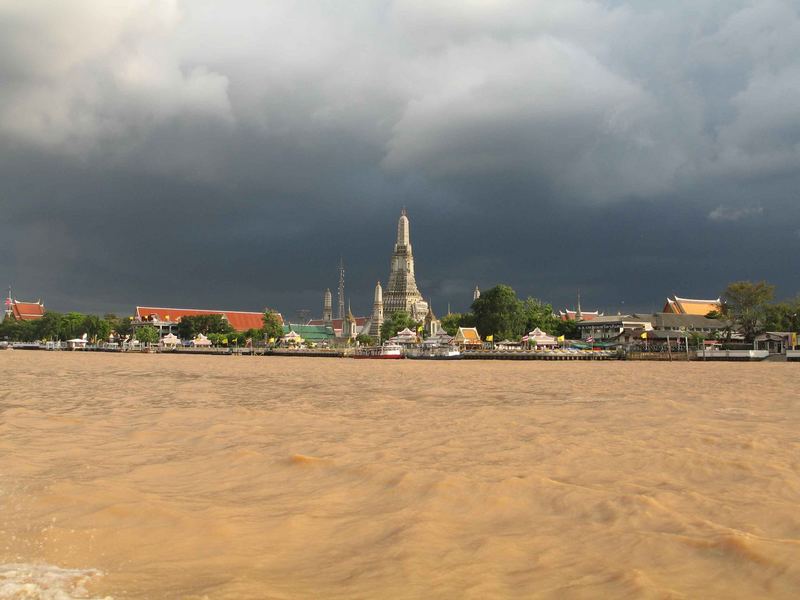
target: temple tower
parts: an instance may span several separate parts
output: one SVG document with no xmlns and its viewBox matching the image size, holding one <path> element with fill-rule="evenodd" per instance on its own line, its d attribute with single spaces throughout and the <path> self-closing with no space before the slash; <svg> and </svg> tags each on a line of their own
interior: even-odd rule
<svg viewBox="0 0 800 600">
<path fill-rule="evenodd" d="M 417 321 L 422 320 L 426 315 L 428 307 L 417 287 L 415 279 L 414 261 L 410 239 L 410 232 L 409 221 L 405 209 L 403 209 L 397 225 L 397 238 L 391 260 L 390 271 L 384 303 L 384 314 L 389 316 L 398 311 L 406 311 Z"/>
<path fill-rule="evenodd" d="M 329 288 L 324 292 L 323 311 L 323 316 L 322 318 L 325 325 L 330 326 L 332 325 L 332 294 Z"/>
<path fill-rule="evenodd" d="M 8 290 L 8 294 L 5 303 L 5 319 L 9 319 L 13 317 L 13 300 L 11 286 L 9 286 Z"/>
<path fill-rule="evenodd" d="M 375 288 L 373 310 L 369 334 L 376 341 L 380 340 L 382 326 L 384 318 L 384 309 L 382 287 L 379 280 Z"/>
<path fill-rule="evenodd" d="M 342 337 L 347 339 L 352 340 L 356 338 L 358 334 L 357 329 L 357 323 L 355 318 L 353 315 L 348 301 L 348 306 L 347 313 L 343 321 L 342 328 Z"/>
<path fill-rule="evenodd" d="M 432 304 L 429 300 L 429 305 L 428 312 L 424 320 L 424 331 L 428 337 L 435 336 L 441 331 L 441 322 L 436 316 L 432 309 Z"/>
</svg>

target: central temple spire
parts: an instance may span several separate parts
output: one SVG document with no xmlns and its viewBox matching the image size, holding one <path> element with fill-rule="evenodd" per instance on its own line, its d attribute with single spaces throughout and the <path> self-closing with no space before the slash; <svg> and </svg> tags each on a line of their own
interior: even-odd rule
<svg viewBox="0 0 800 600">
<path fill-rule="evenodd" d="M 406 214 L 405 208 L 403 208 L 398 222 L 397 235 L 397 246 L 409 246 L 410 242 L 409 221 Z"/>
<path fill-rule="evenodd" d="M 415 276 L 414 260 L 410 238 L 410 226 L 407 214 L 404 207 L 399 218 L 397 228 L 397 239 L 391 261 L 389 278 L 384 296 L 384 314 L 387 319 L 396 311 L 406 311 L 416 320 L 422 320 L 427 313 L 428 307 L 417 287 Z"/>
</svg>

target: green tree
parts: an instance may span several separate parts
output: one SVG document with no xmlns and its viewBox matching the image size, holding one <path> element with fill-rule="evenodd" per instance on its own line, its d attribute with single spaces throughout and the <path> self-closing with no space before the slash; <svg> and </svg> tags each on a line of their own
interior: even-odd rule
<svg viewBox="0 0 800 600">
<path fill-rule="evenodd" d="M 220 314 L 202 314 L 204 315 L 187 316 L 183 316 L 178 324 L 177 328 L 178 336 L 183 339 L 193 339 L 200 333 L 207 336 L 212 333 L 219 334 L 225 334 L 233 332 L 233 329 L 225 317 Z"/>
<path fill-rule="evenodd" d="M 580 337 L 579 331 L 576 320 L 568 319 L 562 321 L 558 321 L 554 332 L 550 332 L 559 336 L 563 335 L 567 339 L 579 339 Z"/>
<path fill-rule="evenodd" d="M 765 322 L 765 329 L 768 331 L 792 331 L 797 332 L 800 324 L 800 295 L 794 299 L 769 305 L 766 307 Z"/>
<path fill-rule="evenodd" d="M 246 331 L 244 335 L 245 337 L 245 344 L 247 339 L 250 339 L 254 345 L 264 340 L 264 333 L 262 329 L 251 328 Z"/>
<path fill-rule="evenodd" d="M 159 338 L 159 334 L 157 329 L 152 326 L 148 325 L 137 328 L 135 335 L 135 339 L 144 344 L 153 344 L 158 342 Z"/>
<path fill-rule="evenodd" d="M 65 340 L 79 338 L 86 332 L 84 323 L 86 318 L 83 314 L 76 312 L 70 312 L 63 315 L 60 321 L 60 327 L 59 338 Z"/>
<path fill-rule="evenodd" d="M 395 336 L 400 331 L 406 328 L 416 331 L 419 324 L 413 320 L 410 314 L 405 311 L 396 311 L 390 316 L 388 320 L 385 320 L 381 328 L 381 337 L 383 341 Z"/>
<path fill-rule="evenodd" d="M 179 321 L 176 328 L 177 336 L 182 339 L 187 340 L 194 339 L 198 333 L 195 328 L 195 320 L 191 317 L 184 316 Z"/>
<path fill-rule="evenodd" d="M 95 315 L 87 315 L 84 319 L 82 327 L 90 340 L 95 343 L 99 340 L 106 341 L 111 331 L 111 324 L 106 320 Z"/>
<path fill-rule="evenodd" d="M 513 339 L 518 339 L 524 334 L 526 323 L 526 316 L 523 304 L 516 295 L 515 291 L 508 285 L 500 284 L 483 293 L 472 305 L 472 311 L 475 317 L 475 325 L 482 336 L 494 335 L 495 341 L 506 338 Z"/>
<path fill-rule="evenodd" d="M 206 335 L 211 343 L 216 346 L 223 346 L 228 345 L 229 341 L 229 334 L 219 333 L 213 332 Z"/>
<path fill-rule="evenodd" d="M 36 338 L 42 340 L 52 341 L 60 339 L 60 334 L 62 330 L 61 324 L 62 316 L 59 312 L 47 311 L 42 318 L 34 322 L 36 331 Z"/>
<path fill-rule="evenodd" d="M 37 339 L 37 333 L 35 327 L 35 322 L 31 321 L 19 321 L 13 318 L 5 318 L 0 326 L 0 339 L 11 341 L 29 342 Z"/>
<path fill-rule="evenodd" d="M 547 304 L 536 298 L 528 297 L 523 304 L 523 309 L 525 320 L 524 332 L 529 332 L 537 327 L 546 333 L 553 334 L 558 332 L 560 321 L 553 313 L 552 305 Z"/>
<path fill-rule="evenodd" d="M 123 337 L 132 333 L 132 317 L 123 317 L 112 322 L 112 328 L 118 335 Z"/>
<path fill-rule="evenodd" d="M 440 323 L 442 328 L 448 335 L 455 336 L 459 327 L 464 326 L 462 323 L 465 317 L 460 313 L 449 313 L 441 319 Z"/>
<path fill-rule="evenodd" d="M 277 312 L 270 309 L 266 309 L 263 316 L 263 325 L 262 329 L 264 336 L 268 339 L 278 340 L 283 334 L 283 325 L 282 320 Z"/>
<path fill-rule="evenodd" d="M 374 344 L 373 338 L 367 334 L 361 333 L 356 338 L 356 342 L 362 345 L 366 346 L 370 346 Z"/>
<path fill-rule="evenodd" d="M 756 335 L 762 331 L 765 323 L 768 305 L 774 295 L 774 286 L 763 281 L 754 283 L 749 281 L 738 281 L 728 285 L 723 293 L 726 309 L 741 331 L 747 341 L 752 341 Z"/>
</svg>

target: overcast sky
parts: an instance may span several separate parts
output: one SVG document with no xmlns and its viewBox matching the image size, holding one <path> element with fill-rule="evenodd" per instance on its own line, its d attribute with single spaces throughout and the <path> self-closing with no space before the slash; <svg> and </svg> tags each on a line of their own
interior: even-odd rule
<svg viewBox="0 0 800 600">
<path fill-rule="evenodd" d="M 399 210 L 408 207 L 419 287 L 438 313 L 467 308 L 473 287 L 509 283 L 520 293 L 571 306 L 580 287 L 584 309 L 659 310 L 668 294 L 715 298 L 731 279 L 768 279 L 784 298 L 800 292 L 800 4 L 795 0 L 643 0 L 638 2 L 571 0 L 246 1 L 168 0 L 88 1 L 0 0 L 0 282 L 11 284 L 19 299 L 43 299 L 51 309 L 130 314 L 136 304 L 253 310 L 272 305 L 290 316 L 299 308 L 321 314 L 322 290 L 336 287 L 339 255 L 347 267 L 347 293 L 356 312 L 369 312 L 376 280 L 386 281 Z"/>
</svg>

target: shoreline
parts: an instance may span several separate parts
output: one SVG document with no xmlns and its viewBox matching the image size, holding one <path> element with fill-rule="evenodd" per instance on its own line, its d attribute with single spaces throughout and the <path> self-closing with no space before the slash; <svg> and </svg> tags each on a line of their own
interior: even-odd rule
<svg viewBox="0 0 800 600">
<path fill-rule="evenodd" d="M 614 361 L 639 362 L 800 362 L 800 351 L 789 351 L 782 355 L 770 355 L 765 351 L 717 351 L 704 353 L 692 350 L 689 354 L 681 353 L 653 352 L 620 353 L 609 351 L 582 351 L 544 350 L 540 351 L 530 350 L 487 350 L 466 350 L 461 353 L 460 360 L 541 361 Z M 160 348 L 126 349 L 97 347 L 75 348 L 53 348 L 46 345 L 33 343 L 9 343 L 4 346 L 0 346 L 0 350 L 26 350 L 58 352 L 129 354 L 158 354 L 212 356 L 273 356 L 315 358 L 353 358 L 354 348 L 312 349 L 252 348 Z"/>
</svg>

